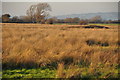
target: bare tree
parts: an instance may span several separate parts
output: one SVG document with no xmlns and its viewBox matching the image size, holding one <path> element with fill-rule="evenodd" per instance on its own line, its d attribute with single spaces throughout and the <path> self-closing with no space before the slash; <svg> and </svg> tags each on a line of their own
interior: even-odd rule
<svg viewBox="0 0 120 80">
<path fill-rule="evenodd" d="M 26 11 L 28 12 L 26 12 L 32 23 L 33 22 L 34 24 L 35 20 L 35 6 L 37 5 L 31 5 L 29 9 Z"/>
<path fill-rule="evenodd" d="M 92 17 L 90 20 L 90 22 L 94 22 L 97 23 L 102 21 L 102 20 L 101 16 L 94 16 L 96 17 Z"/>
<path fill-rule="evenodd" d="M 36 20 L 37 23 L 41 23 L 41 20 L 45 19 L 45 16 L 46 18 L 49 14 L 49 11 L 51 11 L 51 8 L 49 4 L 47 3 L 38 3 L 40 4 L 33 5 L 32 4 L 28 10 L 27 9 L 27 14 L 30 18 L 32 22 L 35 22 Z"/>
</svg>

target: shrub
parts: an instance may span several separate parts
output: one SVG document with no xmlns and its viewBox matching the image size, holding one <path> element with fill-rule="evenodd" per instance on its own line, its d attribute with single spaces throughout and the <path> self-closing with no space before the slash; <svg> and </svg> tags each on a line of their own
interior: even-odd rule
<svg viewBox="0 0 120 80">
<path fill-rule="evenodd" d="M 93 40 L 88 40 L 86 41 L 87 45 L 89 45 L 90 46 L 95 44 L 95 41 Z"/>
<path fill-rule="evenodd" d="M 109 46 L 109 43 L 107 42 L 103 42 L 92 40 L 88 40 L 86 41 L 87 45 L 92 46 L 92 45 L 105 46 Z"/>
<path fill-rule="evenodd" d="M 88 21 L 84 20 L 82 20 L 78 23 L 81 25 L 87 25 L 88 23 Z"/>
<path fill-rule="evenodd" d="M 42 19 L 40 23 L 42 24 L 46 24 L 45 23 L 46 20 Z"/>
<path fill-rule="evenodd" d="M 44 23 L 49 24 L 53 24 L 53 19 L 46 19 L 48 20 Z"/>
<path fill-rule="evenodd" d="M 69 65 L 69 64 L 73 63 L 73 57 L 69 56 L 65 56 L 67 57 L 63 57 L 61 61 L 62 63 L 63 61 L 65 65 Z"/>
</svg>

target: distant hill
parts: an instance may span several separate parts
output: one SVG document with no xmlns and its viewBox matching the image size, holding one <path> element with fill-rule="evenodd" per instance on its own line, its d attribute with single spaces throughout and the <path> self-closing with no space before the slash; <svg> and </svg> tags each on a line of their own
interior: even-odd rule
<svg viewBox="0 0 120 80">
<path fill-rule="evenodd" d="M 63 15 L 55 16 L 59 19 L 71 18 L 78 17 L 81 19 L 89 19 L 95 16 L 101 16 L 103 18 L 101 19 L 107 20 L 111 19 L 112 20 L 117 20 L 118 18 L 118 12 L 107 12 L 105 13 L 93 13 L 79 14 L 73 14 L 67 15 Z"/>
</svg>

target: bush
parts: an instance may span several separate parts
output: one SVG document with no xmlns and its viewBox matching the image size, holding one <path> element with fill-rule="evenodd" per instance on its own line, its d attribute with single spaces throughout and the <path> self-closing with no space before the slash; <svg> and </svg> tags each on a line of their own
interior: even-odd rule
<svg viewBox="0 0 120 80">
<path fill-rule="evenodd" d="M 43 20 L 45 19 L 41 20 L 41 24 L 45 24 L 45 20 Z"/>
<path fill-rule="evenodd" d="M 82 20 L 78 23 L 81 25 L 87 25 L 88 23 L 88 21 L 84 20 Z"/>
<path fill-rule="evenodd" d="M 53 19 L 49 19 L 44 23 L 49 24 L 53 24 Z"/>
</svg>

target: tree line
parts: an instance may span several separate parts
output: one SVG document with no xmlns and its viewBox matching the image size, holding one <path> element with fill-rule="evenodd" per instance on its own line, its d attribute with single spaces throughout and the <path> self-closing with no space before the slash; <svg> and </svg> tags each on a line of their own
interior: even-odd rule
<svg viewBox="0 0 120 80">
<path fill-rule="evenodd" d="M 34 23 L 47 24 L 62 23 L 75 23 L 83 25 L 85 25 L 89 23 L 118 23 L 118 20 L 104 20 L 100 17 L 102 16 L 95 16 L 89 19 L 81 19 L 77 17 L 73 18 L 58 19 L 57 17 L 53 17 L 49 18 L 49 12 L 52 11 L 51 6 L 47 3 L 37 3 L 39 4 L 31 5 L 27 11 L 26 12 L 26 16 L 13 16 L 12 18 L 10 14 L 3 14 L 0 18 L 1 19 L 3 23 Z"/>
</svg>

